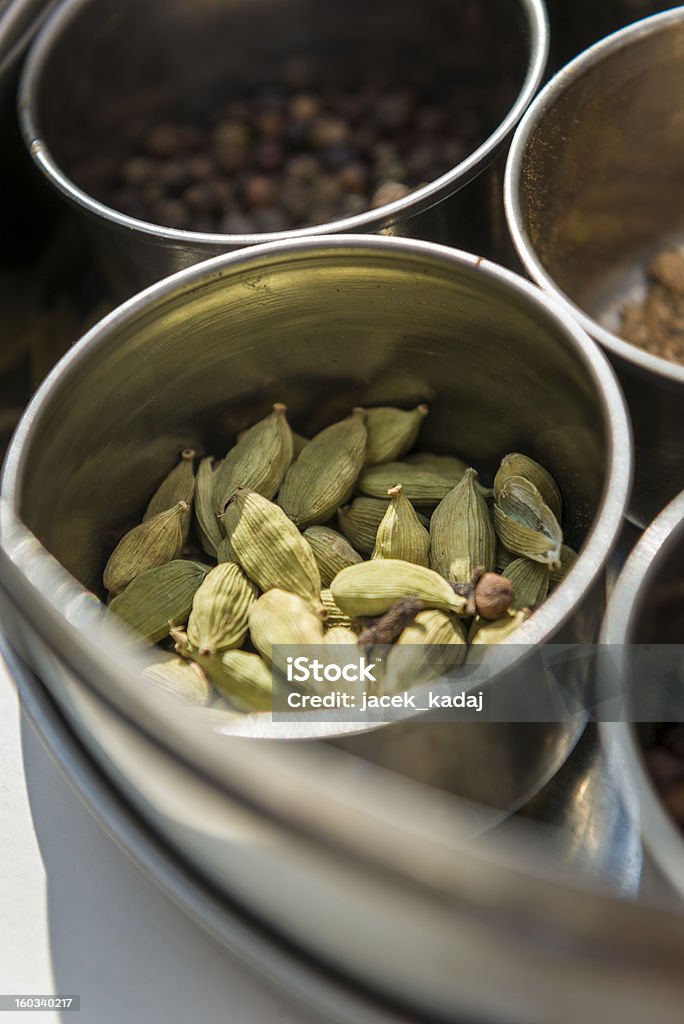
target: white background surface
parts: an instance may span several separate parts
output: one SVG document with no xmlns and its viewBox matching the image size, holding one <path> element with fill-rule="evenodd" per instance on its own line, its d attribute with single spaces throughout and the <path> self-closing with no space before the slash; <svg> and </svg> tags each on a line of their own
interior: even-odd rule
<svg viewBox="0 0 684 1024">
<path fill-rule="evenodd" d="M 308 1015 L 243 967 L 179 911 L 123 854 L 90 816 L 56 768 L 20 709 L 14 687 L 4 662 L 0 662 L 0 994 L 80 994 L 81 1012 L 0 1012 L 0 1024 L 163 1024 L 314 1024 L 322 1020 Z"/>
</svg>

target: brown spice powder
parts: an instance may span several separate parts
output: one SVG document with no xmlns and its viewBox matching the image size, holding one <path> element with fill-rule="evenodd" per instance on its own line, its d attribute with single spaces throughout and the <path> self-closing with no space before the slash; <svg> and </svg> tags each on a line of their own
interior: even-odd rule
<svg viewBox="0 0 684 1024">
<path fill-rule="evenodd" d="M 662 358 L 684 364 L 684 251 L 677 249 L 667 249 L 658 254 L 649 268 L 649 287 L 644 300 L 626 305 L 622 312 L 621 334 L 626 340 Z"/>
</svg>

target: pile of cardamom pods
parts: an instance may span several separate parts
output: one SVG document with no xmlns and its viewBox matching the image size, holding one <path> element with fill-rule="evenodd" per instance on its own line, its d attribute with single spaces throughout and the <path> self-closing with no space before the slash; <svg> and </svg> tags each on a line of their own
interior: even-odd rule
<svg viewBox="0 0 684 1024">
<path fill-rule="evenodd" d="M 470 645 L 496 643 L 509 637 L 565 575 L 577 555 L 563 541 L 561 491 L 543 466 L 520 453 L 503 457 L 490 491 L 480 484 L 477 471 L 453 455 L 413 451 L 427 408 L 357 408 L 309 440 L 290 430 L 284 405 L 276 403 L 271 414 L 241 434 L 223 460 L 203 457 L 195 470 L 196 453 L 188 448 L 151 498 L 141 523 L 123 536 L 106 563 L 102 580 L 110 595 L 109 610 L 151 644 L 162 644 L 158 660 L 145 671 L 149 678 L 186 701 L 241 712 L 271 710 L 278 645 L 323 645 L 334 661 L 337 645 L 353 645 L 358 651 L 371 645 L 451 645 L 461 661 Z M 385 693 L 413 685 L 403 659 L 401 672 L 384 674 Z"/>
</svg>

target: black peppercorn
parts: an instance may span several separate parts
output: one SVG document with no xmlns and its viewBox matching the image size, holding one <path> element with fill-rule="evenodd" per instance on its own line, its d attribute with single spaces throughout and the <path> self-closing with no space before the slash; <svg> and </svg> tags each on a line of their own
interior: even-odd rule
<svg viewBox="0 0 684 1024">
<path fill-rule="evenodd" d="M 252 175 L 245 183 L 243 194 L 245 203 L 248 209 L 252 209 L 274 205 L 277 198 L 277 190 L 274 181 L 270 178 L 264 175 Z"/>
<path fill-rule="evenodd" d="M 183 228 L 241 234 L 268 233 L 332 221 L 391 203 L 455 167 L 488 133 L 486 118 L 501 117 L 501 105 L 512 98 L 510 83 L 499 67 L 490 75 L 466 82 L 462 72 L 445 83 L 434 70 L 414 68 L 411 85 L 388 64 L 347 86 L 340 79 L 316 80 L 317 65 L 305 58 L 291 58 L 280 71 L 280 80 L 222 102 L 205 121 L 182 123 L 172 120 L 151 122 L 135 147 L 111 173 L 111 194 L 102 198 L 131 215 Z"/>
</svg>

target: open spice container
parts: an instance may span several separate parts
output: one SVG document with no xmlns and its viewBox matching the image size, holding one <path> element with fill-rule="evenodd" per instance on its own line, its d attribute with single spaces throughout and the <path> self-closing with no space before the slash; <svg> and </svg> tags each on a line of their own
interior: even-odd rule
<svg viewBox="0 0 684 1024">
<path fill-rule="evenodd" d="M 457 243 L 487 255 L 502 241 L 499 184 L 484 174 L 507 140 L 541 80 L 549 44 L 543 0 L 509 0 L 493 5 L 461 0 L 418 11 L 413 3 L 350 3 L 341 8 L 311 2 L 251 4 L 173 1 L 161 7 L 152 0 L 124 0 L 113 9 L 105 0 L 67 0 L 51 18 L 34 45 L 21 85 L 19 111 L 26 143 L 47 181 L 85 213 L 111 278 L 124 296 L 166 274 L 215 254 L 276 237 L 344 231 L 385 231 Z M 461 203 L 456 193 L 473 182 Z"/>
<path fill-rule="evenodd" d="M 520 629 L 519 643 L 532 646 L 548 639 L 592 641 L 602 611 L 602 569 L 619 528 L 630 484 L 629 432 L 621 396 L 607 363 L 579 328 L 533 287 L 501 268 L 451 250 L 407 240 L 336 236 L 329 239 L 279 243 L 225 256 L 154 286 L 106 318 L 64 358 L 36 396 L 15 438 L 4 475 L 4 496 L 42 543 L 86 587 L 98 593 L 106 555 L 103 537 L 139 520 L 150 497 L 150 481 L 160 481 L 185 447 L 218 453 L 274 402 L 286 400 L 293 428 L 306 435 L 342 418 L 352 406 L 430 404 L 420 440 L 426 450 L 443 450 L 454 436 L 464 457 L 493 474 L 503 451 L 524 451 L 550 469 L 564 496 L 563 534 L 580 555 L 560 585 Z M 452 725 L 403 724 L 404 737 L 391 724 L 367 734 L 361 753 L 379 764 L 487 804 L 499 818 L 529 797 L 562 763 L 583 731 L 582 715 L 561 722 L 464 723 L 455 744 Z M 60 698 L 97 756 L 116 763 L 140 797 L 150 777 L 102 719 L 94 730 L 78 683 L 68 681 L 60 661 L 29 627 L 16 627 L 28 655 Z M 49 564 L 20 545 L 12 557 L 29 556 L 24 570 L 40 575 Z"/>
<path fill-rule="evenodd" d="M 461 449 L 484 467 L 505 447 L 527 448 L 552 470 L 572 511 L 565 525 L 580 554 L 569 575 L 527 624 L 529 641 L 593 636 L 602 601 L 603 565 L 621 525 L 629 477 L 628 429 L 621 397 L 603 356 L 561 309 L 528 284 L 490 263 L 427 244 L 394 239 L 341 237 L 261 247 L 229 255 L 155 286 L 101 322 L 57 367 L 26 415 L 7 464 L 3 494 L 52 552 L 88 586 L 96 587 L 103 565 L 102 530 L 145 511 L 151 475 L 160 480 L 184 443 L 213 442 L 205 424 L 214 422 L 216 438 L 232 437 L 256 415 L 256 393 L 288 399 L 294 425 L 304 431 L 337 419 L 352 404 L 431 402 L 433 420 L 424 439 L 431 447 L 457 432 Z M 458 845 L 470 823 L 437 788 L 403 780 L 322 744 L 265 744 L 191 730 L 185 717 L 127 672 L 125 651 L 87 634 L 92 598 L 4 515 L 2 525 L 3 553 L 18 572 L 2 576 L 14 595 L 5 620 L 92 752 L 152 825 L 201 872 L 286 939 L 373 989 L 439 1019 L 476 1005 L 493 1018 L 550 1019 L 561 992 L 573 993 L 572 1012 L 614 1008 L 617 992 L 630 1022 L 655 1006 L 662 1020 L 676 1020 L 682 985 L 671 955 L 682 935 L 679 917 L 550 881 L 538 868 L 534 853 L 500 845 L 498 862 Z M 122 414 L 120 395 L 130 395 L 131 406 Z M 526 984 L 507 985 L 511 970 Z"/>
<path fill-rule="evenodd" d="M 607 702 L 618 693 L 621 681 L 626 698 L 622 714 L 603 724 L 604 737 L 617 753 L 628 784 L 638 796 L 644 841 L 657 864 L 679 893 L 684 893 L 684 750 L 682 743 L 684 696 L 682 641 L 684 637 L 684 494 L 680 494 L 665 508 L 644 533 L 629 558 L 612 593 L 603 626 L 602 642 L 611 645 L 612 657 L 606 662 L 600 681 L 600 693 Z M 645 712 L 644 690 L 650 699 Z"/>
<path fill-rule="evenodd" d="M 681 106 L 670 98 L 683 79 L 684 9 L 679 7 L 626 27 L 588 49 L 552 79 L 532 105 L 515 136 L 508 159 L 505 200 L 509 225 L 519 256 L 532 278 L 560 301 L 607 351 L 625 391 L 635 431 L 635 485 L 629 515 L 643 527 L 684 485 L 684 439 L 681 410 L 684 393 L 684 365 L 682 361 L 684 234 L 680 197 L 684 158 L 684 136 Z"/>
</svg>

